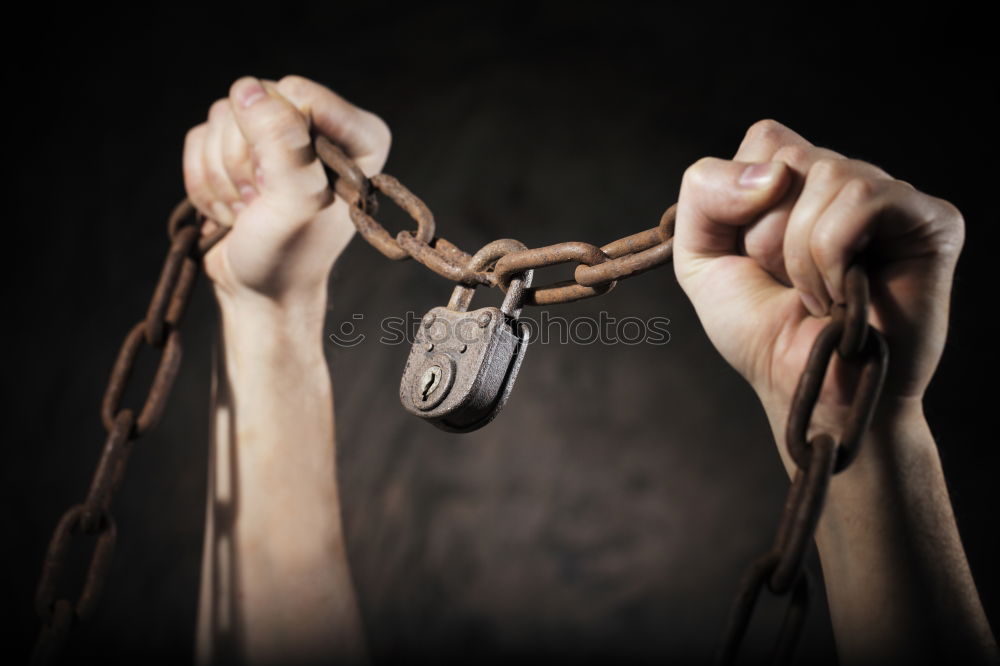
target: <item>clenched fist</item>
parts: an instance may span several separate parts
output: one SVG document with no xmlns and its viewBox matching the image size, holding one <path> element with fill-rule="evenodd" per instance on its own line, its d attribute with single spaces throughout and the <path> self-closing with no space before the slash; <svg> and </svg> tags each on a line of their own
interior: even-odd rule
<svg viewBox="0 0 1000 666">
<path fill-rule="evenodd" d="M 206 255 L 205 266 L 220 298 L 242 300 L 261 296 L 282 306 L 325 293 L 325 286 L 331 266 L 354 233 L 345 202 L 333 195 L 322 166 L 312 148 L 313 133 L 322 134 L 341 146 L 368 176 L 380 171 L 387 157 L 391 136 L 385 123 L 375 115 L 354 106 L 325 87 L 299 76 L 288 76 L 275 83 L 245 76 L 232 84 L 228 98 L 218 100 L 211 106 L 207 122 L 188 131 L 184 151 L 184 180 L 191 201 L 208 219 L 206 234 L 214 230 L 215 225 L 232 226 L 231 232 Z"/>
<path fill-rule="evenodd" d="M 855 260 L 867 267 L 871 290 L 870 323 L 885 334 L 890 350 L 889 372 L 882 399 L 883 411 L 918 406 L 943 351 L 953 271 L 965 237 L 962 217 L 952 204 L 920 192 L 871 165 L 813 145 L 793 131 L 773 121 L 762 121 L 751 127 L 733 160 L 704 158 L 685 172 L 678 205 L 674 257 L 675 272 L 717 349 L 755 388 L 774 424 L 784 423 L 790 400 L 814 340 L 825 324 L 832 303 L 843 303 L 845 271 Z M 812 422 L 832 433 L 840 432 L 856 381 L 835 358 Z"/>
</svg>

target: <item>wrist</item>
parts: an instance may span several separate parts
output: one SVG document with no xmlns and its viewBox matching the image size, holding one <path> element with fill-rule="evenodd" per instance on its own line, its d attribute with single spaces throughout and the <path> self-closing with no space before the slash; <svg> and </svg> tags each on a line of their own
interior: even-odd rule
<svg viewBox="0 0 1000 666">
<path fill-rule="evenodd" d="M 905 413 L 875 420 L 863 440 L 858 455 L 851 465 L 831 479 L 825 509 L 817 531 L 817 543 L 830 559 L 830 554 L 848 548 L 849 543 L 861 543 L 875 533 L 883 534 L 892 530 L 891 526 L 916 508 L 928 506 L 930 489 L 938 484 L 944 488 L 940 460 L 932 434 L 921 409 L 918 414 L 908 408 Z"/>
<path fill-rule="evenodd" d="M 306 361 L 323 360 L 322 335 L 327 307 L 326 290 L 325 286 L 278 300 L 254 292 L 236 296 L 216 290 L 227 365 L 232 366 L 235 360 L 261 359 L 273 364 L 276 360 L 297 358 Z"/>
<path fill-rule="evenodd" d="M 851 467 L 865 461 L 891 467 L 899 465 L 915 450 L 936 449 L 924 414 L 922 397 L 902 398 L 885 395 L 880 398 L 871 422 L 862 440 L 858 455 Z M 786 441 L 786 428 L 789 415 L 790 401 L 766 401 L 762 398 L 764 406 L 781 458 L 789 477 L 793 477 L 797 468 L 788 451 Z M 822 430 L 833 436 L 835 440 L 839 439 L 841 423 L 839 418 L 836 429 L 819 428 L 809 431 L 810 437 Z M 843 477 L 848 469 L 836 476 Z"/>
<path fill-rule="evenodd" d="M 879 403 L 870 426 L 866 431 L 856 457 L 850 465 L 831 479 L 824 511 L 817 530 L 818 544 L 840 543 L 848 533 L 864 532 L 878 516 L 899 510 L 899 498 L 908 495 L 926 479 L 940 473 L 940 461 L 935 443 L 924 413 L 921 399 L 899 399 L 886 396 Z M 788 452 L 785 442 L 785 429 L 788 410 L 787 406 L 782 410 L 769 410 L 768 415 L 786 472 L 792 478 L 798 469 Z M 839 438 L 840 432 L 831 432 L 835 439 Z"/>
</svg>

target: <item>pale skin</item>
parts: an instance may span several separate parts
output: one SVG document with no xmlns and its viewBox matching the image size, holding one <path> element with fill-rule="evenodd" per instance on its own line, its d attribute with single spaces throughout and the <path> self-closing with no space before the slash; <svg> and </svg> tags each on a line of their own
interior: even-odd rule
<svg viewBox="0 0 1000 666">
<path fill-rule="evenodd" d="M 207 123 L 190 130 L 185 144 L 184 171 L 187 190 L 196 206 L 216 223 L 233 229 L 205 258 L 206 272 L 212 280 L 222 316 L 215 377 L 208 508 L 196 653 L 200 663 L 298 663 L 320 661 L 352 663 L 365 661 L 363 634 L 345 553 L 336 478 L 332 387 L 322 348 L 328 272 L 354 232 L 342 200 L 333 201 L 325 173 L 312 152 L 310 130 L 321 132 L 344 147 L 368 175 L 379 172 L 387 156 L 390 134 L 382 120 L 351 105 L 327 89 L 299 77 L 287 77 L 276 83 L 247 78 L 234 82 L 229 97 L 212 105 Z"/>
<path fill-rule="evenodd" d="M 855 464 L 834 478 L 816 538 L 841 662 L 934 661 L 945 655 L 978 662 L 997 662 L 997 652 L 958 536 L 933 437 L 923 415 L 922 400 L 944 345 L 953 270 L 963 243 L 964 223 L 957 210 L 870 165 L 815 146 L 776 121 L 763 121 L 752 126 L 733 160 L 704 158 L 686 170 L 679 199 L 674 261 L 676 275 L 717 349 L 754 387 L 770 420 L 786 471 L 795 472 L 783 443 L 788 404 L 809 349 L 834 303 L 842 302 L 844 270 L 860 255 L 865 255 L 872 287 L 871 323 L 885 334 L 891 351 L 890 370 L 880 407 Z M 344 547 L 336 478 L 332 388 L 321 344 L 329 270 L 354 233 L 344 201 L 334 198 L 310 144 L 310 132 L 321 133 L 343 146 L 368 175 L 379 172 L 388 154 L 390 135 L 385 123 L 314 82 L 295 76 L 272 82 L 243 77 L 210 110 L 208 122 L 190 130 L 185 146 L 184 175 L 189 197 L 212 222 L 234 228 L 205 258 L 222 316 L 215 377 L 209 499 L 197 645 L 199 662 L 352 662 L 365 660 L 363 635 Z M 814 416 L 814 426 L 837 434 L 853 383 L 834 363 Z"/>
</svg>

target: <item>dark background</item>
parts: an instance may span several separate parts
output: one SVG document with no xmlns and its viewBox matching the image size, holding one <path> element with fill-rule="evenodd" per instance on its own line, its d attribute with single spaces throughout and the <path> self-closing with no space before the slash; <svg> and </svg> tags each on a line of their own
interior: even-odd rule
<svg viewBox="0 0 1000 666">
<path fill-rule="evenodd" d="M 126 331 L 142 316 L 167 245 L 162 221 L 183 192 L 180 165 L 183 134 L 244 73 L 272 79 L 292 72 L 316 79 L 383 117 L 394 130 L 394 146 L 385 171 L 399 177 L 434 209 L 441 234 L 471 251 L 493 238 L 515 236 L 532 247 L 564 240 L 607 241 L 653 226 L 676 195 L 684 168 L 703 155 L 730 157 L 752 121 L 772 116 L 817 143 L 869 161 L 962 209 L 969 237 L 956 280 L 949 344 L 926 401 L 970 563 L 992 625 L 1000 624 L 995 427 L 996 330 L 992 289 L 997 244 L 996 177 L 997 62 L 983 17 L 967 15 L 954 3 L 894 12 L 851 6 L 788 13 L 759 6 L 640 4 L 445 5 L 432 7 L 327 3 L 258 13 L 250 8 L 58 11 L 8 23 L 4 62 L 8 193 L 5 220 L 5 401 L 3 623 L 16 658 L 23 659 L 35 633 L 31 598 L 48 537 L 63 508 L 82 499 L 103 440 L 97 409 L 108 370 Z M 671 340 L 666 346 L 538 345 L 530 350 L 512 399 L 497 422 L 467 437 L 446 435 L 404 413 L 396 392 L 409 347 L 377 344 L 379 319 L 445 304 L 452 287 L 413 262 L 393 264 L 356 238 L 334 270 L 329 333 L 357 312 L 368 341 L 350 350 L 327 344 L 335 382 L 341 482 L 349 550 L 372 653 L 377 660 L 530 657 L 706 661 L 714 649 L 744 564 L 768 547 L 788 484 L 751 388 L 713 351 L 669 267 L 633 279 L 602 298 L 551 308 L 559 316 L 669 317 Z M 187 662 L 191 659 L 203 528 L 209 365 L 215 318 L 210 292 L 203 283 L 183 327 L 186 359 L 162 424 L 138 443 L 115 507 L 120 540 L 100 610 L 70 645 L 78 659 Z M 803 649 L 810 662 L 836 658 L 823 598 L 811 612 Z M 776 603 L 753 632 L 766 645 Z"/>
</svg>

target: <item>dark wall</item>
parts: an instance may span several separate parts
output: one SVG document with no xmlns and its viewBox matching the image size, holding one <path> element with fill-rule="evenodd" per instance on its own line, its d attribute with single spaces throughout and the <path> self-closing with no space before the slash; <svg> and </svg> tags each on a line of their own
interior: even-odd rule
<svg viewBox="0 0 1000 666">
<path fill-rule="evenodd" d="M 5 48 L 7 184 L 4 348 L 7 354 L 2 493 L 5 517 L 4 623 L 21 658 L 33 639 L 32 595 L 48 536 L 62 509 L 82 498 L 103 440 L 97 409 L 107 372 L 126 330 L 142 315 L 166 248 L 163 220 L 183 192 L 180 165 L 183 136 L 241 74 L 275 78 L 294 72 L 320 81 L 387 120 L 395 135 L 387 168 L 432 206 L 442 234 L 470 251 L 495 238 L 514 236 L 532 247 L 568 239 L 602 243 L 651 226 L 676 198 L 683 169 L 702 155 L 730 157 L 752 121 L 773 116 L 816 143 L 877 163 L 894 175 L 958 205 L 967 219 L 968 241 L 956 282 L 949 345 L 926 402 L 972 568 L 993 627 L 1000 623 L 995 427 L 996 324 L 989 318 L 996 248 L 996 58 L 978 19 L 942 7 L 891 13 L 847 7 L 790 15 L 752 5 L 740 10 L 647 4 L 504 5 L 492 13 L 458 4 L 431 8 L 326 3 L 258 14 L 245 7 L 218 14 L 174 9 L 63 12 L 8 27 L 25 45 Z M 537 345 L 530 350 L 512 399 L 497 422 L 467 437 L 446 435 L 404 413 L 396 392 L 409 347 L 378 344 L 380 319 L 445 304 L 452 287 L 413 262 L 391 263 L 356 238 L 335 268 L 328 331 L 350 320 L 369 338 L 353 349 L 327 345 L 335 383 L 340 470 L 348 543 L 369 640 L 376 659 L 463 656 L 466 660 L 547 655 L 560 658 L 709 659 L 744 564 L 767 547 L 788 485 L 753 392 L 711 347 L 669 267 L 632 279 L 602 298 L 551 308 L 554 316 L 668 317 L 668 345 Z M 139 441 L 115 507 L 120 537 L 110 579 L 98 615 L 74 636 L 73 653 L 115 661 L 189 661 L 192 654 L 204 505 L 209 362 L 216 315 L 204 283 L 183 327 L 185 363 L 161 426 Z M 810 616 L 803 650 L 811 661 L 831 662 L 835 654 L 824 600 L 819 598 Z"/>
</svg>

